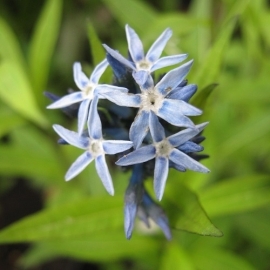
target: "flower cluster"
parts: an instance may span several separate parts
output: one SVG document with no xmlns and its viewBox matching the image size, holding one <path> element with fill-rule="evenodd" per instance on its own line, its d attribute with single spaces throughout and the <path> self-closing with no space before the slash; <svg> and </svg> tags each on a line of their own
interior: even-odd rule
<svg viewBox="0 0 270 270">
<path fill-rule="evenodd" d="M 205 157 L 196 153 L 204 150 L 200 144 L 205 138 L 200 135 L 207 123 L 196 125 L 188 117 L 202 114 L 201 110 L 189 104 L 189 99 L 193 96 L 197 89 L 196 85 L 187 83 L 186 77 L 192 65 L 192 60 L 173 69 L 157 80 L 154 80 L 153 72 L 161 68 L 177 64 L 186 59 L 187 54 L 160 57 L 165 46 L 172 34 L 169 28 L 164 31 L 153 44 L 145 55 L 142 42 L 134 30 L 126 24 L 126 33 L 128 45 L 129 57 L 125 58 L 116 51 L 104 44 L 107 58 L 97 66 L 89 78 L 83 73 L 80 63 L 75 63 L 73 67 L 74 80 L 80 91 L 74 91 L 61 98 L 50 93 L 45 94 L 54 102 L 46 108 L 52 109 L 61 108 L 65 112 L 78 118 L 78 132 L 68 130 L 59 125 L 52 126 L 60 138 L 59 143 L 72 145 L 85 151 L 81 154 L 68 170 L 65 177 L 67 181 L 75 177 L 89 164 L 94 160 L 97 172 L 104 186 L 110 195 L 114 194 L 113 182 L 105 158 L 105 154 L 112 155 L 117 159 L 116 165 L 130 169 L 132 172 L 125 196 L 124 225 L 126 237 L 131 238 L 136 215 L 149 227 L 149 218 L 159 225 L 167 238 L 171 239 L 171 233 L 167 216 L 162 209 L 150 196 L 143 185 L 146 177 L 153 176 L 154 190 L 158 200 L 162 199 L 168 174 L 169 167 L 185 173 L 186 169 L 204 173 L 210 172 L 207 168 L 197 161 Z M 113 81 L 111 85 L 99 83 L 100 77 L 110 64 L 113 71 Z"/>
</svg>

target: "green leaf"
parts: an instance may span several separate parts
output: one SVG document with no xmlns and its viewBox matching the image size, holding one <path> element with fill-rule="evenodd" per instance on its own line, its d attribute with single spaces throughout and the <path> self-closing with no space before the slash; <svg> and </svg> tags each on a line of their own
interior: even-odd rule
<svg viewBox="0 0 270 270">
<path fill-rule="evenodd" d="M 105 59 L 105 57 L 106 57 L 104 48 L 102 46 L 98 36 L 93 26 L 90 21 L 88 21 L 87 26 L 88 34 L 88 38 L 90 43 L 91 53 L 93 60 L 93 65 L 95 66 Z"/>
<path fill-rule="evenodd" d="M 178 184 L 177 189 L 175 186 L 170 189 L 168 198 L 167 199 L 169 203 L 168 212 L 172 214 L 172 217 L 169 216 L 170 223 L 172 227 L 181 230 L 206 236 L 214 236 L 219 237 L 223 235 L 221 231 L 214 226 L 208 217 L 201 205 L 196 195 L 184 185 Z"/>
<path fill-rule="evenodd" d="M 195 81 L 200 87 L 204 87 L 208 84 L 212 83 L 217 79 L 221 69 L 221 65 L 226 51 L 226 47 L 229 42 L 229 41 L 237 20 L 234 18 L 224 27 L 220 33 L 218 38 L 208 53 L 204 60 L 202 65 L 199 68 L 196 74 L 192 77 L 191 81 Z"/>
<path fill-rule="evenodd" d="M 126 258 L 140 258 L 142 257 L 146 259 L 150 256 L 157 256 L 157 250 L 160 248 L 157 240 L 143 236 L 139 236 L 133 237 L 131 241 L 126 240 L 122 231 L 116 231 L 109 228 L 101 233 L 96 233 L 88 237 L 79 237 L 73 240 L 62 240 L 46 242 L 38 244 L 37 250 L 33 250 L 34 253 L 25 258 L 23 262 L 23 266 L 28 267 L 33 266 L 39 262 L 35 256 L 37 255 L 44 260 L 48 259 L 41 253 L 44 252 L 47 257 L 57 254 L 59 256 L 69 257 L 81 260 L 93 262 L 94 261 L 103 263 Z"/>
<path fill-rule="evenodd" d="M 106 231 L 123 227 L 122 198 L 120 197 L 111 197 L 108 195 L 103 197 L 99 197 L 83 198 L 77 201 L 70 202 L 50 209 L 46 209 L 25 218 L 0 231 L 0 243 L 24 242 L 50 240 L 66 240 L 91 239 L 97 237 L 96 239 L 98 242 L 98 232 L 102 236 Z"/>
<path fill-rule="evenodd" d="M 242 212 L 254 209 L 261 207 L 270 203 L 270 181 L 268 176 L 253 175 L 251 176 L 244 176 L 237 178 L 225 180 L 219 183 L 214 184 L 213 186 L 202 192 L 201 191 L 200 198 L 202 204 L 210 216 L 217 216 Z"/>
<path fill-rule="evenodd" d="M 43 185 L 65 185 L 64 178 L 65 170 L 69 167 L 65 167 L 61 159 L 61 155 L 58 148 L 56 147 L 56 143 L 52 145 L 45 134 L 34 128 L 29 125 L 26 125 L 22 127 L 14 129 L 10 134 L 11 143 L 0 145 L 0 170 L 2 174 L 14 176 L 19 175 L 23 176 Z"/>
<path fill-rule="evenodd" d="M 28 119 L 33 121 L 40 126 L 46 127 L 48 123 L 46 119 L 42 114 L 39 109 L 34 98 L 30 84 L 26 76 L 24 71 L 15 62 L 9 61 L 3 61 L 0 65 L 0 96 L 6 104 L 16 111 L 22 116 Z"/>
<path fill-rule="evenodd" d="M 20 116 L 13 111 L 4 104 L 0 103 L 0 137 L 1 137 L 6 134 L 7 134 L 15 128 L 26 123 L 25 119 Z"/>
<path fill-rule="evenodd" d="M 195 269 L 195 267 L 189 255 L 182 247 L 178 245 L 174 242 L 170 242 L 172 243 L 168 243 L 168 244 L 162 255 L 160 270 L 170 270 L 172 269 L 177 270 L 191 270 Z"/>
<path fill-rule="evenodd" d="M 143 33 L 148 25 L 151 25 L 157 17 L 157 15 L 155 11 L 143 1 L 125 0 L 103 0 L 104 4 L 108 7 L 114 16 L 122 25 L 129 24 L 133 28 L 139 33 Z"/>
<path fill-rule="evenodd" d="M 45 105 L 40 101 L 44 100 L 42 93 L 45 89 L 48 78 L 50 65 L 56 42 L 58 38 L 60 25 L 62 2 L 61 0 L 48 0 L 45 5 L 40 16 L 36 26 L 34 32 L 30 46 L 29 56 L 29 60 L 31 76 L 36 97 L 39 102 L 43 105 Z"/>
<path fill-rule="evenodd" d="M 193 257 L 193 261 L 196 265 L 196 269 L 201 270 L 218 270 L 216 269 L 223 270 L 244 270 L 242 269 L 249 270 L 256 270 L 253 266 L 249 264 L 249 262 L 231 252 L 216 248 L 208 248 L 204 246 L 200 246 L 197 250 L 190 253 Z"/>
<path fill-rule="evenodd" d="M 192 104 L 199 108 L 203 110 L 204 109 L 208 98 L 216 87 L 219 85 L 217 84 L 211 84 L 205 87 L 201 90 L 200 91 L 197 95 L 196 94 L 193 100 L 192 98 Z"/>
<path fill-rule="evenodd" d="M 15 63 L 21 67 L 19 68 L 25 68 L 25 63 L 21 50 L 20 45 L 15 35 L 12 30 L 6 22 L 1 18 L 0 19 L 0 60 L 3 61 L 7 61 L 5 60 L 11 61 Z"/>
</svg>

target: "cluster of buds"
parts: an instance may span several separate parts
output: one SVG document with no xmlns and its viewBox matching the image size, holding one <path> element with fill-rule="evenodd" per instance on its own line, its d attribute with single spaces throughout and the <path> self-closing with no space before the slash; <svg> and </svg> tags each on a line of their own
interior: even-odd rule
<svg viewBox="0 0 270 270">
<path fill-rule="evenodd" d="M 130 239 L 133 230 L 136 214 L 148 227 L 150 217 L 163 231 L 167 239 L 171 239 L 171 233 L 168 218 L 163 210 L 151 197 L 145 188 L 144 182 L 147 177 L 152 176 L 155 195 L 158 200 L 162 199 L 170 167 L 184 173 L 187 169 L 204 173 L 210 172 L 207 168 L 198 162 L 204 156 L 197 153 L 204 149 L 200 144 L 204 139 L 201 133 L 207 123 L 195 125 L 188 116 L 196 116 L 202 114 L 201 110 L 189 104 L 189 100 L 197 90 L 197 86 L 193 84 L 188 84 L 185 79 L 194 61 L 190 61 L 170 71 L 156 81 L 153 76 L 153 72 L 161 68 L 177 64 L 188 58 L 186 54 L 160 57 L 164 48 L 172 33 L 169 28 L 164 31 L 153 44 L 145 55 L 142 42 L 134 30 L 126 24 L 126 32 L 129 55 L 127 59 L 116 51 L 105 45 L 106 57 L 93 71 L 89 78 L 83 73 L 80 63 L 75 63 L 73 67 L 74 80 L 80 91 L 74 91 L 60 98 L 50 93 L 45 94 L 54 102 L 46 108 L 52 109 L 61 108 L 64 112 L 76 116 L 78 120 L 78 132 L 71 131 L 59 125 L 53 125 L 54 129 L 60 137 L 59 143 L 72 145 L 85 151 L 81 154 L 68 170 L 65 177 L 67 181 L 73 178 L 83 170 L 94 160 L 97 173 L 109 194 L 114 195 L 113 182 L 106 162 L 105 155 L 112 155 L 117 160 L 114 164 L 132 171 L 125 196 L 124 217 L 124 225 L 126 237 Z M 108 65 L 113 69 L 113 81 L 111 85 L 98 83 Z"/>
</svg>

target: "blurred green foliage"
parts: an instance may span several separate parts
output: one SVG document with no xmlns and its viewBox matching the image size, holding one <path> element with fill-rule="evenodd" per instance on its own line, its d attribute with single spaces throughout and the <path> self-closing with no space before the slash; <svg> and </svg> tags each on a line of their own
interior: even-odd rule
<svg viewBox="0 0 270 270">
<path fill-rule="evenodd" d="M 251 1 L 245 0 L 142 1 L 136 0 L 70 1 L 48 0 L 37 6 L 36 1 L 12 2 L 3 1 L 0 5 L 0 132 L 0 194 L 5 194 L 19 178 L 23 178 L 32 186 L 43 191 L 44 209 L 37 213 L 19 220 L 0 231 L 0 243 L 32 242 L 32 246 L 18 262 L 25 267 L 31 267 L 60 256 L 64 256 L 97 263 L 104 269 L 126 269 L 123 260 L 130 260 L 132 269 L 200 269 L 204 270 L 229 269 L 269 269 L 270 265 L 270 180 L 269 176 L 270 126 L 270 31 L 270 1 L 262 0 Z M 56 145 L 57 136 L 52 132 L 51 124 L 58 123 L 71 128 L 76 124 L 64 117 L 60 111 L 46 111 L 45 106 L 50 102 L 42 95 L 45 89 L 63 96 L 69 87 L 74 87 L 72 72 L 72 62 L 81 61 L 87 74 L 105 55 L 101 41 L 125 54 L 127 50 L 124 29 L 126 23 L 136 30 L 147 48 L 165 28 L 172 27 L 174 34 L 164 51 L 167 55 L 184 52 L 189 54 L 189 59 L 195 60 L 192 70 L 188 77 L 189 82 L 198 84 L 199 90 L 191 103 L 204 109 L 203 116 L 193 121 L 211 121 L 205 132 L 205 151 L 211 157 L 203 162 L 212 172 L 206 175 L 189 172 L 182 174 L 171 170 L 162 205 L 169 215 L 173 229 L 173 240 L 168 243 L 155 226 L 149 231 L 138 221 L 133 237 L 129 242 L 123 237 L 123 196 L 129 175 L 115 170 L 113 176 L 117 196 L 113 197 L 106 195 L 92 165 L 69 184 L 64 182 L 64 173 L 79 153 L 76 149 Z M 195 234 L 221 236 L 221 232 L 213 225 L 211 221 L 225 234 L 220 238 L 203 237 Z M 107 70 L 103 79 L 108 84 L 112 74 Z M 152 191 L 152 181 L 148 180 L 148 190 Z"/>
</svg>

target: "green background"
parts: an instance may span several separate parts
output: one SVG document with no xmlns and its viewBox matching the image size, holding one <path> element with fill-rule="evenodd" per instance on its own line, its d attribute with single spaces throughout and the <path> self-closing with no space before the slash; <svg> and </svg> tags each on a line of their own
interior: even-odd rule
<svg viewBox="0 0 270 270">
<path fill-rule="evenodd" d="M 0 220 L 0 266 L 31 269 L 67 257 L 69 262 L 84 263 L 94 269 L 200 269 L 204 270 L 227 269 L 270 269 L 270 181 L 269 177 L 270 123 L 270 3 L 265 0 L 248 0 L 138 1 L 133 0 L 71 1 L 50 0 L 46 1 L 0 1 Z M 123 198 L 129 175 L 111 167 L 116 194 L 113 198 L 105 192 L 92 165 L 71 182 L 64 182 L 64 173 L 79 154 L 81 150 L 57 145 L 57 136 L 51 128 L 52 124 L 58 123 L 70 129 L 76 130 L 76 121 L 70 120 L 59 110 L 45 110 L 49 102 L 43 95 L 44 90 L 61 95 L 65 95 L 68 88 L 77 89 L 73 80 L 72 66 L 75 61 L 80 61 L 86 74 L 90 74 L 93 69 L 106 55 L 100 43 L 104 43 L 126 55 L 127 45 L 124 28 L 126 22 L 137 31 L 147 50 L 165 28 L 170 27 L 174 33 L 164 51 L 164 55 L 187 53 L 194 63 L 188 78 L 189 82 L 198 84 L 198 92 L 190 102 L 205 111 L 202 116 L 194 118 L 194 122 L 211 121 L 204 133 L 207 139 L 203 144 L 210 158 L 201 162 L 211 170 L 210 174 L 204 175 L 193 172 L 181 173 L 171 170 L 161 205 L 168 214 L 172 225 L 173 241 L 167 241 L 155 224 L 149 231 L 137 220 L 132 240 L 125 240 L 123 229 Z M 103 82 L 110 83 L 112 74 L 109 68 L 102 78 Z M 151 178 L 147 183 L 147 189 L 153 194 Z M 31 243 L 22 247 L 17 243 Z M 167 67 L 159 72 L 169 71 Z"/>
</svg>

